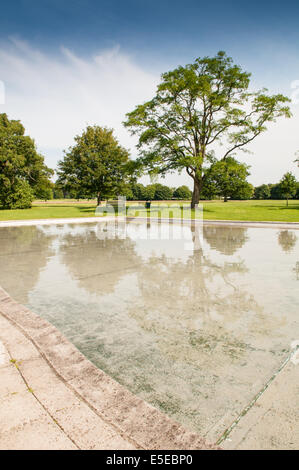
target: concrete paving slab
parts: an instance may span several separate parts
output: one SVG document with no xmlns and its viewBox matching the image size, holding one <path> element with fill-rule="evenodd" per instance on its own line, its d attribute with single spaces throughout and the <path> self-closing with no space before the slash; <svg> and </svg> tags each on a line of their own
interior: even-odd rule
<svg viewBox="0 0 299 470">
<path fill-rule="evenodd" d="M 58 428 L 55 424 L 48 419 L 44 418 L 35 421 L 24 424 L 22 427 L 14 428 L 0 436 L 0 450 L 78 450 L 77 446 L 67 437 L 63 431 Z"/>
<path fill-rule="evenodd" d="M 234 449 L 245 450 L 243 449 L 274 450 L 298 450 L 299 446 L 299 365 L 294 364 L 290 361 L 278 375 L 274 379 L 269 386 L 250 409 L 240 420 L 221 444 L 224 449 Z"/>
<path fill-rule="evenodd" d="M 1 376 L 0 397 L 0 449 L 146 449 L 206 449 L 215 448 L 195 433 L 191 433 L 162 413 L 135 396 L 92 364 L 54 327 L 24 307 L 16 303 L 0 287 L 0 325 L 1 357 L 0 372 Z"/>
<path fill-rule="evenodd" d="M 98 419 L 98 418 L 84 403 L 80 402 L 78 404 L 72 405 L 71 410 L 65 408 L 54 412 L 55 418 L 69 434 L 70 432 L 80 448 L 88 449 L 92 450 L 99 449 L 104 445 L 106 449 L 109 448 L 115 448 L 119 450 L 132 450 L 137 448 L 113 430 L 113 428 L 103 421 Z"/>
<path fill-rule="evenodd" d="M 48 418 L 48 416 L 44 409 L 40 405 L 35 398 L 26 388 L 25 391 L 21 393 L 11 394 L 0 399 L 0 409 L 1 419 L 0 423 L 1 435 L 5 434 L 12 429 L 21 427 L 34 421 L 43 420 Z M 5 374 L 3 378 L 5 381 Z"/>
</svg>

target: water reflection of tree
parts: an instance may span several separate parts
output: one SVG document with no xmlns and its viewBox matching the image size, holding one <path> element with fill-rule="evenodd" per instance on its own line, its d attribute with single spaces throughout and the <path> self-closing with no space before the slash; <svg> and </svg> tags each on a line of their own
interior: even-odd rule
<svg viewBox="0 0 299 470">
<path fill-rule="evenodd" d="M 279 232 L 278 237 L 278 241 L 283 251 L 288 252 L 292 251 L 295 246 L 297 241 L 297 237 L 295 233 L 291 231 L 285 230 L 283 230 Z"/>
<path fill-rule="evenodd" d="M 205 252 L 200 245 L 200 228 L 194 225 L 192 232 L 194 251 L 172 255 L 167 256 L 167 248 L 163 254 L 140 258 L 136 253 L 134 240 L 120 238 L 99 240 L 93 228 L 86 229 L 84 234 L 66 234 L 63 238 L 61 249 L 62 259 L 81 286 L 90 292 L 98 294 L 98 304 L 91 305 L 77 344 L 95 363 L 133 391 L 190 427 L 205 432 L 230 409 L 235 406 L 236 416 L 257 391 L 256 369 L 271 368 L 275 360 L 275 352 L 268 353 L 272 343 L 271 331 L 278 331 L 281 319 L 276 316 L 268 315 L 242 283 L 242 276 L 247 273 L 245 261 L 221 256 L 212 251 Z M 215 249 L 226 255 L 235 253 L 246 241 L 246 230 L 230 229 L 226 235 L 217 226 L 217 231 L 204 230 L 204 236 L 208 238 Z M 126 278 L 126 272 L 134 275 L 134 281 L 127 275 L 127 282 L 132 282 L 133 287 L 124 300 L 115 289 L 121 279 Z M 178 251 L 183 250 L 183 244 L 178 240 Z M 105 294 L 116 293 L 109 297 L 109 303 Z M 218 234 L 222 242 L 216 240 Z M 226 242 L 230 248 L 223 247 Z"/>
<path fill-rule="evenodd" d="M 230 325 L 239 320 L 241 316 L 252 310 L 260 312 L 262 311 L 250 294 L 238 287 L 236 281 L 242 273 L 248 271 L 243 261 L 237 261 L 216 263 L 204 254 L 203 250 L 197 248 L 185 261 L 169 259 L 165 255 L 158 257 L 151 257 L 138 272 L 139 287 L 141 291 L 141 300 L 143 308 L 135 308 L 130 312 L 146 330 L 157 332 L 163 344 L 169 337 L 170 329 L 174 335 L 183 330 L 193 332 L 199 331 L 204 323 L 219 322 L 219 328 L 223 328 L 226 324 Z M 230 246 L 228 250 L 233 253 L 241 246 L 240 236 L 236 235 L 235 237 L 227 237 Z M 195 245 L 199 236 L 197 229 L 193 228 L 192 237 Z M 181 352 L 174 348 L 173 352 L 178 356 Z M 241 237 L 244 243 L 246 239 L 242 232 Z M 223 246 L 219 242 L 219 249 L 224 250 Z M 157 311 L 157 316 L 150 314 Z M 149 314 L 144 314 L 146 308 Z M 167 347 L 168 352 L 171 350 Z"/>
<path fill-rule="evenodd" d="M 28 300 L 28 295 L 38 281 L 40 272 L 46 265 L 49 257 L 53 251 L 51 247 L 52 236 L 45 231 L 35 226 L 24 226 L 22 227 L 6 227 L 0 229 L 0 242 L 1 246 L 0 263 L 0 285 L 11 295 L 25 304 Z"/>
<path fill-rule="evenodd" d="M 299 262 L 296 262 L 296 264 L 293 270 L 294 270 L 294 271 L 296 275 L 296 279 L 299 280 Z"/>
<path fill-rule="evenodd" d="M 67 266 L 73 278 L 77 280 L 80 287 L 86 289 L 89 293 L 102 294 L 107 294 L 113 292 L 118 282 L 123 276 L 125 271 L 141 263 L 141 260 L 136 253 L 134 249 L 135 243 L 128 238 L 124 238 L 116 232 L 108 233 L 104 239 L 98 238 L 98 235 L 93 226 L 79 234 L 69 233 L 63 236 L 60 252 L 62 256 L 63 263 Z"/>
<path fill-rule="evenodd" d="M 205 241 L 207 241 L 211 248 L 216 250 L 221 253 L 227 255 L 232 255 L 239 249 L 243 246 L 248 239 L 247 232 L 247 228 L 241 227 L 231 227 L 215 226 L 203 225 L 203 234 Z"/>
<path fill-rule="evenodd" d="M 129 308 L 128 315 L 135 320 L 139 328 L 136 335 L 142 331 L 145 338 L 150 338 L 139 351 L 130 344 L 130 354 L 121 361 L 118 378 L 131 389 L 187 426 L 205 433 L 214 424 L 221 420 L 229 409 L 235 408 L 236 415 L 249 402 L 257 389 L 256 368 L 266 370 L 272 367 L 275 360 L 275 353 L 269 351 L 272 343 L 271 332 L 276 332 L 284 320 L 267 313 L 242 282 L 242 278 L 248 271 L 244 260 L 227 259 L 207 253 L 199 247 L 200 228 L 192 227 L 192 237 L 195 250 L 185 259 L 162 256 L 152 256 L 138 272 L 139 295 Z M 204 229 L 204 236 L 210 239 L 213 249 L 217 247 L 222 254 L 235 253 L 246 241 L 246 229 L 231 229 L 224 235 L 222 227 L 212 231 Z M 222 245 L 227 240 L 227 249 Z M 222 241 L 216 241 L 217 234 Z"/>
<path fill-rule="evenodd" d="M 139 350 L 130 345 L 130 355 L 122 360 L 119 370 L 118 379 L 145 398 L 183 423 L 197 429 L 207 430 L 207 423 L 220 418 L 221 414 L 237 396 L 234 396 L 235 390 L 228 392 L 236 379 L 235 372 L 238 367 L 238 380 L 242 385 L 242 394 L 247 395 L 252 381 L 245 366 L 251 353 L 255 350 L 255 329 L 252 324 L 259 318 L 263 321 L 264 315 L 263 309 L 240 282 L 240 278 L 247 270 L 244 261 L 226 260 L 216 257 L 212 258 L 199 247 L 200 228 L 192 227 L 192 239 L 196 249 L 185 259 L 163 256 L 153 256 L 137 271 L 139 294 L 128 309 L 128 315 L 135 320 L 137 325 L 136 336 L 142 331 L 145 338 L 151 337 L 151 341 L 144 341 L 144 348 Z M 229 229 L 229 235 L 224 236 L 218 228 L 222 241 L 217 244 L 215 231 L 204 231 L 205 235 L 213 238 L 213 246 L 219 248 L 222 253 L 234 253 L 246 240 L 246 230 L 237 231 L 235 235 Z M 223 240 L 228 240 L 229 248 L 223 247 Z M 270 324 L 265 324 L 267 331 Z M 218 388 L 223 386 L 220 394 Z"/>
</svg>

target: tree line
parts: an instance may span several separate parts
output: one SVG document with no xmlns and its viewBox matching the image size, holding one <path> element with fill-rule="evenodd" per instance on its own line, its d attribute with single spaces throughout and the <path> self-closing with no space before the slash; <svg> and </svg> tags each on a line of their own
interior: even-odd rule
<svg viewBox="0 0 299 470">
<path fill-rule="evenodd" d="M 272 199 L 273 200 L 292 199 L 299 200 L 299 183 L 291 173 L 291 179 L 288 172 L 279 183 L 273 184 L 265 184 L 255 187 L 246 181 L 239 185 L 231 178 L 225 188 L 226 192 L 221 189 L 221 181 L 217 187 L 217 183 L 214 179 L 215 186 L 208 185 L 204 186 L 200 200 L 206 200 L 225 199 L 226 194 L 226 200 L 247 200 L 251 199 L 262 200 Z M 146 185 L 137 182 L 133 182 L 125 187 L 122 192 L 122 196 L 125 196 L 128 201 L 156 201 L 179 200 L 190 201 L 192 197 L 192 191 L 188 186 L 183 185 L 176 188 L 157 183 Z M 46 199 L 90 199 L 90 195 L 85 195 L 81 192 L 77 192 L 74 188 L 67 191 L 57 182 L 54 186 L 51 195 Z M 109 195 L 112 198 L 117 198 L 118 194 Z M 284 186 L 287 179 L 287 187 Z M 289 178 L 290 180 L 290 189 L 289 186 Z"/>
<path fill-rule="evenodd" d="M 215 57 L 205 57 L 196 59 L 193 64 L 182 66 L 163 74 L 155 95 L 151 100 L 139 105 L 127 115 L 123 125 L 138 138 L 137 148 L 139 153 L 137 159 L 131 159 L 129 151 L 120 144 L 111 129 L 97 125 L 89 126 L 79 135 L 75 137 L 74 145 L 65 151 L 56 171 L 57 181 L 52 183 L 54 172 L 45 165 L 43 156 L 38 153 L 33 139 L 25 134 L 25 129 L 19 121 L 9 120 L 6 114 L 0 114 L 0 205 L 5 208 L 29 208 L 33 199 L 49 199 L 53 196 L 95 198 L 99 204 L 103 200 L 119 194 L 127 195 L 127 199 L 149 200 L 156 199 L 190 199 L 193 209 L 200 200 L 223 197 L 225 201 L 229 199 L 245 199 L 266 197 L 289 198 L 296 197 L 298 187 L 293 175 L 288 172 L 278 185 L 268 185 L 269 191 L 264 187 L 255 188 L 247 181 L 249 166 L 236 160 L 236 153 L 247 150 L 247 145 L 268 129 L 267 124 L 281 117 L 291 118 L 288 98 L 280 94 L 270 95 L 266 89 L 255 92 L 250 92 L 250 73 L 245 71 L 223 52 L 219 52 Z M 143 186 L 137 180 L 146 173 L 153 178 L 175 172 L 184 172 L 192 179 L 193 189 L 191 195 L 188 187 L 169 188 L 161 183 Z"/>
</svg>

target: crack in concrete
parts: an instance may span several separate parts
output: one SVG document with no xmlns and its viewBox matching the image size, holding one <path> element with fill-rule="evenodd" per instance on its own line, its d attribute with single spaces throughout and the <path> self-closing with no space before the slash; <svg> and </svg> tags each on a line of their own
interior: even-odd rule
<svg viewBox="0 0 299 470">
<path fill-rule="evenodd" d="M 27 389 L 34 397 L 39 404 L 45 411 L 51 419 L 54 425 L 56 425 L 75 446 L 78 450 L 82 450 L 72 438 L 64 429 L 54 417 L 46 407 L 39 399 L 35 394 L 33 389 L 30 386 L 28 382 L 21 371 L 20 368 L 17 363 L 19 361 L 15 361 L 12 356 L 9 349 L 6 344 L 6 349 L 8 353 L 10 359 L 10 363 L 15 366 L 16 369 L 24 383 Z"/>
<path fill-rule="evenodd" d="M 87 401 L 76 389 L 66 382 L 64 378 L 59 374 L 55 368 L 48 359 L 46 355 L 41 351 L 39 347 L 33 339 L 28 335 L 26 331 L 13 320 L 8 317 L 5 313 L 0 311 L 0 314 L 16 328 L 32 343 L 39 353 L 40 355 L 58 378 L 59 378 L 66 387 L 74 393 L 77 398 L 81 401 L 88 406 L 88 408 L 106 424 L 112 427 L 117 434 L 135 447 L 140 450 L 144 450 L 140 443 L 128 436 L 116 425 L 112 421 L 108 419 Z M 34 395 L 37 400 L 49 415 L 56 425 L 58 424 L 56 420 L 51 415 L 48 411 L 35 395 Z M 19 370 L 21 376 L 25 383 L 27 388 L 28 388 L 26 380 L 22 374 Z M 70 437 L 70 439 L 79 450 L 81 450 L 74 441 Z M 68 438 L 69 437 L 67 433 L 65 433 L 62 427 L 58 425 Z M 10 354 L 7 347 L 10 358 L 13 359 Z"/>
<path fill-rule="evenodd" d="M 271 377 L 264 386 L 254 397 L 251 401 L 242 411 L 239 415 L 228 428 L 227 428 L 216 442 L 216 445 L 220 445 L 222 442 L 226 440 L 233 430 L 241 420 L 250 410 L 258 400 L 264 393 L 275 379 L 285 367 L 291 360 L 296 353 L 299 348 L 299 344 L 287 357 L 285 360 L 277 370 Z"/>
</svg>

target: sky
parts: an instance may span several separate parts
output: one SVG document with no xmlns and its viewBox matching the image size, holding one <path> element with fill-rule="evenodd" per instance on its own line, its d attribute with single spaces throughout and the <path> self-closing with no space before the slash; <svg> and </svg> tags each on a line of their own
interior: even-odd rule
<svg viewBox="0 0 299 470">
<path fill-rule="evenodd" d="M 224 50 L 245 70 L 252 73 L 252 90 L 267 87 L 270 93 L 280 92 L 290 97 L 293 117 L 270 125 L 268 131 L 254 141 L 249 147 L 251 154 L 237 154 L 236 158 L 251 165 L 249 181 L 255 185 L 278 182 L 286 171 L 291 171 L 299 178 L 299 170 L 294 163 L 295 153 L 299 148 L 299 30 L 298 26 L 299 2 L 286 0 L 282 2 L 274 0 L 243 2 L 238 1 L 164 0 L 109 0 L 16 0 L 1 5 L 0 30 L 0 112 L 6 112 L 11 119 L 19 119 L 24 125 L 27 133 L 33 137 L 48 166 L 55 168 L 65 149 L 73 144 L 73 138 L 88 125 L 96 124 L 113 128 L 120 143 L 130 150 L 133 158 L 137 156 L 136 141 L 123 126 L 125 114 L 153 96 L 161 74 L 178 66 L 193 62 L 196 57 L 215 55 L 220 50 Z M 174 186 L 191 183 L 190 178 L 183 174 L 166 177 L 165 183 Z"/>
</svg>

